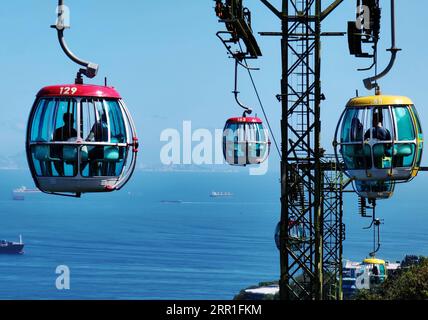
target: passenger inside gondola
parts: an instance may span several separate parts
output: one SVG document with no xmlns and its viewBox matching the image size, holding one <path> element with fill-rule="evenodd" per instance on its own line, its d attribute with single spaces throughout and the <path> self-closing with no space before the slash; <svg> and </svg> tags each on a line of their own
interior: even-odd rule
<svg viewBox="0 0 428 320">
<path fill-rule="evenodd" d="M 353 117 L 351 123 L 351 131 L 350 142 L 362 142 L 363 138 L 363 126 L 360 120 L 356 117 Z"/>
<path fill-rule="evenodd" d="M 59 176 L 65 176 L 64 167 L 64 159 L 67 164 L 73 164 L 73 175 L 77 174 L 77 153 L 74 147 L 73 150 L 76 154 L 76 158 L 74 157 L 67 159 L 65 159 L 64 155 L 65 151 L 69 151 L 69 147 L 62 145 L 52 145 L 50 151 L 54 166 Z M 65 142 L 77 137 L 77 132 L 74 126 L 74 117 L 72 113 L 67 112 L 63 114 L 63 119 L 64 125 L 58 128 L 54 131 L 53 138 L 53 142 Z"/>
<path fill-rule="evenodd" d="M 354 168 L 366 168 L 371 163 L 370 158 L 368 162 L 364 154 L 364 147 L 362 143 L 363 141 L 363 125 L 357 117 L 353 117 L 351 123 L 349 142 L 361 142 L 361 145 L 357 145 L 349 146 L 349 148 L 353 148 L 354 160 Z"/>
<path fill-rule="evenodd" d="M 106 164 L 103 163 L 104 157 L 104 146 L 92 146 L 88 152 L 89 166 L 89 176 L 96 176 L 107 175 L 106 168 Z M 96 121 L 92 128 L 86 141 L 93 142 L 103 142 L 108 141 L 108 127 L 106 114 L 103 112 L 100 119 Z"/>
<path fill-rule="evenodd" d="M 392 141 L 391 132 L 383 125 L 384 119 L 382 112 L 382 108 L 374 109 L 373 115 L 372 128 L 365 133 L 364 138 L 366 141 L 371 139 L 380 141 L 381 143 L 376 144 L 373 147 L 373 153 L 374 163 L 375 167 L 380 169 L 385 168 L 391 168 L 391 155 L 392 157 L 391 143 L 382 143 L 384 141 Z"/>
<path fill-rule="evenodd" d="M 95 101 L 94 104 L 89 104 L 93 107 L 92 128 L 89 125 L 90 131 L 84 128 L 83 130 L 87 136 L 85 141 L 96 143 L 109 143 L 113 144 L 120 143 L 124 143 L 126 134 L 125 125 L 122 118 L 118 104 L 110 101 L 105 104 Z M 104 176 L 116 176 L 123 166 L 126 155 L 126 148 L 112 145 L 92 145 L 87 148 L 87 158 L 84 162 L 82 158 L 82 174 L 87 177 Z"/>
<path fill-rule="evenodd" d="M 348 167 L 354 169 L 367 169 L 371 167 L 371 153 L 370 146 L 364 144 L 364 128 L 359 117 L 361 117 L 362 113 L 356 110 L 350 116 L 349 121 L 345 121 L 347 129 L 343 132 L 347 132 L 342 136 L 342 141 L 349 143 L 342 146 L 342 151 L 345 156 L 345 161 Z"/>
<path fill-rule="evenodd" d="M 381 110 L 377 110 L 377 112 L 374 112 L 373 117 L 373 127 L 366 132 L 364 136 L 364 140 L 368 140 L 371 138 L 383 141 L 390 141 L 391 139 L 391 134 L 389 130 L 383 127 Z"/>
</svg>

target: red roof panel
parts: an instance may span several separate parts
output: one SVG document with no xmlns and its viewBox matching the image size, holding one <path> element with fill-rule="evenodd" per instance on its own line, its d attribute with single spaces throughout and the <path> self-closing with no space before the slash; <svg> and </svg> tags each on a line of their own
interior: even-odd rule
<svg viewBox="0 0 428 320">
<path fill-rule="evenodd" d="M 227 123 L 262 123 L 262 121 L 260 118 L 256 117 L 235 117 L 227 120 Z"/>
<path fill-rule="evenodd" d="M 113 87 L 109 87 L 94 85 L 82 85 L 70 84 L 68 85 L 60 85 L 48 86 L 43 88 L 38 92 L 37 97 L 92 97 L 113 98 L 117 99 L 121 99 L 120 95 Z"/>
</svg>

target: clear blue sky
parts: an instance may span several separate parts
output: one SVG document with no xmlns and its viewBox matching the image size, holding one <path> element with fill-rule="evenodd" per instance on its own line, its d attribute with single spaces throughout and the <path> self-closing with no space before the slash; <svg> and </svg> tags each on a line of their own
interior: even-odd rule
<svg viewBox="0 0 428 320">
<path fill-rule="evenodd" d="M 71 28 L 66 34 L 69 45 L 77 55 L 100 64 L 100 74 L 92 83 L 103 83 L 104 75 L 120 91 L 134 117 L 142 144 L 142 161 L 146 164 L 159 164 L 160 132 L 167 128 L 181 128 L 182 120 L 192 120 L 193 128 L 222 128 L 227 118 L 242 113 L 234 103 L 231 92 L 233 88 L 233 62 L 227 58 L 225 50 L 215 36 L 215 32 L 223 28 L 213 13 L 214 2 L 210 0 L 163 1 L 117 0 L 92 1 L 82 0 L 65 0 L 71 9 Z M 19 1 L 3 1 L 0 10 L 0 62 L 1 66 L 0 95 L 2 115 L 0 119 L 0 133 L 7 145 L 3 150 L 3 156 L 23 152 L 27 117 L 37 91 L 44 85 L 73 82 L 77 67 L 65 57 L 58 45 L 55 31 L 48 27 L 55 22 L 56 0 L 23 0 Z M 387 78 L 381 82 L 384 93 L 407 95 L 413 99 L 419 111 L 426 133 L 428 129 L 428 114 L 425 101 L 427 89 L 426 79 L 428 50 L 426 28 L 421 26 L 426 19 L 428 2 L 420 0 L 407 1 L 397 0 L 397 43 L 404 50 L 399 55 L 396 66 Z M 366 66 L 368 61 L 354 59 L 348 53 L 346 37 L 328 38 L 323 41 L 322 84 L 327 99 L 322 106 L 322 138 L 324 147 L 329 149 L 338 117 L 348 99 L 359 89 L 361 94 L 366 94 L 361 80 L 371 74 L 357 73 L 356 68 Z M 264 56 L 254 66 L 262 68 L 254 75 L 277 137 L 279 135 L 280 105 L 274 97 L 279 91 L 280 66 L 279 39 L 258 37 Z M 255 31 L 279 31 L 279 21 L 257 0 L 247 0 L 246 4 L 253 12 L 253 27 Z M 331 15 L 323 25 L 324 31 L 346 31 L 346 21 L 353 19 L 355 14 L 355 0 L 346 0 L 335 13 Z M 384 8 L 380 68 L 388 63 L 388 55 L 383 51 L 390 46 L 389 21 L 389 1 L 382 0 Z M 241 82 L 242 99 L 251 105 L 257 105 L 254 94 L 247 80 Z M 271 161 L 278 159 L 274 153 Z M 425 152 L 424 165 L 428 163 Z M 279 7 L 280 1 L 273 0 Z"/>
</svg>

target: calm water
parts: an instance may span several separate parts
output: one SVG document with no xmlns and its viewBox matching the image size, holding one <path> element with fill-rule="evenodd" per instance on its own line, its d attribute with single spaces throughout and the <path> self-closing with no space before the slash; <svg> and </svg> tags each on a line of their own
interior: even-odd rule
<svg viewBox="0 0 428 320">
<path fill-rule="evenodd" d="M 21 256 L 0 256 L 0 299 L 38 299 L 230 299 L 243 288 L 260 282 L 278 279 L 278 254 L 273 241 L 273 232 L 279 216 L 279 192 L 278 176 L 273 174 L 260 177 L 252 177 L 246 174 L 202 173 L 138 173 L 124 191 L 106 195 L 86 195 L 80 200 L 41 195 L 30 195 L 23 201 L 12 201 L 11 190 L 21 185 L 32 186 L 31 179 L 25 171 L 0 171 L 0 238 L 16 241 L 20 233 L 24 237 L 26 254 Z M 423 177 L 413 183 L 411 188 L 400 186 L 395 199 L 379 204 L 379 215 L 386 219 L 382 231 L 383 243 L 381 256 L 394 261 L 400 259 L 407 253 L 428 254 L 428 222 L 423 187 L 428 181 Z M 371 233 L 361 229 L 370 222 L 358 216 L 356 198 L 348 198 L 346 208 L 347 239 L 345 243 L 345 258 L 360 260 L 371 250 Z M 71 291 L 58 291 L 55 287 L 55 270 L 58 265 L 67 265 L 71 271 Z M 209 198 L 210 191 L 229 191 L 235 193 L 233 198 Z M 160 200 L 183 200 L 181 204 L 162 204 Z"/>
</svg>

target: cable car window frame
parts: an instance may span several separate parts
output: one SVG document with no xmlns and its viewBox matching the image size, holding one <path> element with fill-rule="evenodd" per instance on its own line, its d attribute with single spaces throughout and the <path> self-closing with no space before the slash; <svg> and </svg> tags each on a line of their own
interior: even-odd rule
<svg viewBox="0 0 428 320">
<path fill-rule="evenodd" d="M 268 158 L 270 150 L 270 142 L 268 134 L 260 121 L 255 121 L 250 118 L 246 118 L 232 118 L 226 121 L 223 131 L 223 155 L 226 163 L 233 166 L 242 166 L 259 164 L 263 162 Z"/>
<path fill-rule="evenodd" d="M 94 106 L 97 111 L 97 123 L 101 123 L 101 141 L 99 142 L 111 142 L 110 125 L 109 116 L 105 106 L 104 99 L 93 99 Z M 104 122 L 102 118 L 105 117 L 106 122 L 107 126 L 107 137 L 104 137 L 104 129 L 102 125 Z"/>
<path fill-rule="evenodd" d="M 40 119 L 39 126 L 40 130 L 39 133 L 41 140 L 37 141 L 44 142 L 52 142 L 51 136 L 52 134 L 51 128 L 53 116 L 57 104 L 57 100 L 56 98 L 52 98 L 50 99 L 46 99 L 46 100 L 51 103 L 48 103 L 44 105 L 42 115 Z"/>
<path fill-rule="evenodd" d="M 360 152 L 362 153 L 358 157 L 354 155 L 352 156 L 347 156 L 346 159 L 343 155 L 344 152 L 341 152 L 344 160 L 345 166 L 347 170 L 370 170 L 373 166 L 373 162 L 372 149 L 369 144 L 362 143 L 356 142 L 358 143 L 346 143 L 341 145 L 341 147 L 360 147 L 359 153 Z M 357 163 L 357 158 L 362 158 L 362 163 L 364 163 L 360 166 L 358 165 L 354 165 Z M 351 169 L 351 167 L 347 165 L 352 162 L 354 164 Z M 366 151 L 367 152 L 371 153 L 368 155 L 366 155 Z M 371 160 L 368 164 L 367 159 Z M 356 158 L 354 159 L 348 160 L 351 158 Z"/>
<path fill-rule="evenodd" d="M 367 123 L 367 115 L 366 108 L 351 107 L 345 110 L 345 117 L 342 123 L 341 133 L 340 138 L 341 136 L 341 143 L 347 144 L 351 144 L 355 143 L 360 144 L 364 142 L 365 126 L 366 121 Z M 354 119 L 358 120 L 360 125 L 362 126 L 361 138 L 359 141 L 356 137 L 354 140 L 352 136 L 353 128 L 352 123 Z M 348 132 L 346 138 L 343 134 L 345 133 L 345 127 L 349 124 Z M 349 118 L 349 123 L 348 121 Z"/>
<path fill-rule="evenodd" d="M 56 142 L 52 139 L 54 139 L 54 135 L 56 126 L 58 111 L 60 100 L 61 99 L 57 98 L 53 100 L 55 101 L 55 103 L 54 112 L 53 110 L 53 115 L 49 120 L 50 124 L 48 132 L 49 132 L 48 136 L 50 137 L 49 142 Z"/>
<path fill-rule="evenodd" d="M 258 158 L 255 154 L 256 149 L 255 145 L 257 141 L 256 135 L 257 137 L 257 128 L 255 123 L 250 122 L 245 124 L 245 137 L 244 135 L 245 143 L 244 141 L 245 145 L 246 160 L 247 164 L 253 164 L 254 160 Z"/>
<path fill-rule="evenodd" d="M 90 166 L 91 162 L 87 160 L 88 164 L 82 165 L 83 160 L 79 156 L 79 173 L 82 178 L 87 179 L 97 179 L 104 178 L 106 179 L 119 178 L 126 172 L 130 148 L 131 148 L 132 142 L 127 139 L 131 139 L 129 131 L 131 128 L 130 116 L 125 111 L 125 106 L 126 107 L 120 99 L 85 97 L 81 97 L 80 109 L 83 111 L 83 103 L 92 103 L 94 108 L 95 121 L 98 122 L 100 118 L 100 113 L 95 102 L 97 101 L 102 103 L 102 110 L 106 117 L 108 133 L 108 141 L 87 141 L 82 135 L 81 137 L 84 142 L 79 149 L 80 153 L 83 146 L 104 148 L 104 153 L 106 147 L 117 147 L 119 150 L 119 160 L 120 158 L 121 148 L 125 149 L 121 165 L 121 169 L 119 173 L 114 175 L 95 175 L 85 174 L 84 171 Z M 121 111 L 122 120 L 123 120 L 126 132 L 125 142 L 117 143 L 111 141 L 111 134 L 110 117 L 107 106 L 107 101 L 117 102 L 118 106 Z M 97 162 L 104 162 L 102 160 Z"/>
<path fill-rule="evenodd" d="M 370 128 L 367 130 L 370 130 L 370 138 L 369 136 L 370 141 L 379 140 L 377 141 L 382 141 L 382 143 L 394 143 L 392 142 L 396 139 L 393 138 L 396 137 L 396 133 L 397 133 L 395 120 L 390 106 L 369 106 L 371 107 L 366 107 L 366 111 L 370 114 L 370 119 L 371 120 L 366 123 L 371 123 Z M 374 115 L 377 110 L 382 110 L 382 121 L 380 122 L 378 118 L 378 122 L 382 123 L 382 128 L 383 128 L 389 132 L 391 139 L 387 140 L 381 140 L 376 137 L 376 139 L 373 135 L 373 134 L 375 130 L 372 130 L 378 128 L 378 126 L 373 124 Z M 389 128 L 385 125 L 386 121 L 385 122 L 384 110 L 387 110 L 387 114 L 389 118 L 388 124 Z"/>
<path fill-rule="evenodd" d="M 30 141 L 28 141 L 29 153 L 31 157 L 31 162 L 30 169 L 36 177 L 41 178 L 68 178 L 68 179 L 77 177 L 79 169 L 78 164 L 78 160 L 76 160 L 76 166 L 73 170 L 73 175 L 60 175 L 60 173 L 55 166 L 55 161 L 51 156 L 52 151 L 51 146 L 75 146 L 75 142 L 63 141 L 54 141 L 54 134 L 56 129 L 52 131 L 52 128 L 56 128 L 56 126 L 58 111 L 60 101 L 62 100 L 74 103 L 76 109 L 78 104 L 77 99 L 73 98 L 47 97 L 38 97 L 33 106 L 28 123 L 30 124 L 28 130 Z M 36 158 L 34 148 L 46 146 L 49 159 L 44 161 Z M 42 161 L 50 167 L 51 175 L 43 174 L 43 172 L 39 173 L 38 166 L 42 172 L 41 163 Z M 38 134 L 37 132 L 38 137 L 34 139 L 34 128 L 37 128 Z M 43 131 L 46 131 L 47 140 L 43 142 Z M 49 107 L 50 105 L 52 110 L 48 113 L 49 119 L 46 118 Z M 54 168 L 58 175 L 53 175 L 53 170 Z M 64 166 L 67 161 L 61 161 Z M 64 174 L 66 170 L 64 167 Z"/>
<path fill-rule="evenodd" d="M 408 142 L 410 143 L 399 143 L 394 145 L 397 146 L 403 146 L 408 145 L 412 148 L 412 152 L 411 155 L 408 156 L 403 156 L 403 164 L 402 166 L 394 165 L 393 166 L 394 169 L 413 168 L 412 169 L 415 167 L 416 163 L 417 148 L 416 143 Z M 405 165 L 406 158 L 410 157 L 411 156 L 412 158 L 412 160 L 411 165 Z M 397 156 L 395 154 L 393 157 L 393 163 L 396 163 Z"/>
<path fill-rule="evenodd" d="M 410 104 L 410 109 L 415 120 L 417 127 L 418 133 L 421 135 L 423 135 L 423 131 L 420 120 L 419 115 L 416 108 L 414 104 L 412 104 L 411 106 Z"/>
<path fill-rule="evenodd" d="M 110 137 L 109 128 L 110 130 L 108 115 L 105 109 L 104 98 L 85 97 L 81 99 L 81 109 L 83 112 L 83 104 L 86 103 L 91 106 L 92 104 L 94 117 L 95 122 L 90 124 L 92 124 L 91 128 L 87 137 L 83 137 L 83 132 L 80 138 L 87 142 L 90 135 L 94 133 L 93 141 L 89 141 L 91 142 L 110 143 Z M 101 125 L 101 130 L 100 134 L 101 135 L 97 134 L 99 129 L 97 125 L 102 122 L 102 117 L 101 113 L 105 115 L 107 127 L 107 137 L 104 137 L 104 134 L 102 124 Z M 81 122 L 83 118 L 81 115 Z M 93 132 L 93 128 L 95 131 Z"/>
<path fill-rule="evenodd" d="M 34 173 L 37 177 L 42 178 L 68 178 L 68 179 L 77 177 L 79 169 L 78 168 L 78 162 L 76 159 L 76 166 L 73 170 L 73 175 L 65 174 L 65 173 L 70 166 L 66 161 L 58 161 L 50 159 L 45 161 L 37 159 L 34 155 L 34 151 L 33 148 L 47 146 L 49 155 L 51 151 L 49 147 L 53 144 L 45 143 L 33 143 L 30 147 L 30 152 L 32 159 L 32 163 L 34 167 Z M 45 175 L 42 173 L 38 173 L 38 167 L 40 167 L 40 170 L 43 171 L 41 164 L 43 162 L 45 162 L 45 166 L 47 165 L 51 168 L 47 171 L 53 172 L 49 175 Z M 67 164 L 68 167 L 64 168 L 64 173 L 63 175 L 60 174 L 55 166 L 55 162 L 62 162 L 63 165 Z M 69 146 L 75 148 L 77 153 L 78 146 L 70 146 L 70 144 L 62 144 L 65 146 Z M 55 170 L 55 174 L 54 171 L 52 171 Z"/>
<path fill-rule="evenodd" d="M 424 146 L 423 137 L 423 129 L 421 125 L 420 118 L 416 108 L 414 104 L 412 104 L 411 106 L 410 104 L 410 108 L 412 115 L 417 127 L 417 141 L 418 143 L 416 153 L 417 153 L 416 160 L 416 167 L 419 168 L 421 164 L 423 155 L 423 144 Z"/>
<path fill-rule="evenodd" d="M 50 147 L 50 152 L 52 156 L 52 151 L 56 149 L 56 152 L 61 153 L 60 160 L 55 162 L 55 160 L 51 162 L 53 162 L 55 169 L 59 175 L 53 177 L 73 177 L 77 176 L 79 155 L 77 149 L 77 148 L 74 144 L 78 139 L 77 128 L 78 124 L 76 120 L 78 104 L 73 98 L 65 98 L 63 97 L 54 99 L 56 100 L 54 116 L 52 119 L 52 123 L 54 129 L 51 134 Z M 56 134 L 57 130 L 65 127 L 66 123 L 64 120 L 64 115 L 70 112 L 70 106 L 72 107 L 73 123 L 73 127 L 70 128 L 70 136 L 66 141 L 64 137 L 64 133 L 62 130 L 63 139 L 59 140 L 56 140 Z M 76 153 L 76 159 L 70 160 L 65 159 L 65 151 L 67 146 L 67 150 L 74 149 L 70 152 Z M 73 167 L 73 175 L 66 175 L 65 172 L 68 167 L 70 162 L 76 162 L 72 165 Z M 67 110 L 65 113 L 61 113 L 62 117 L 59 117 L 59 112 L 63 102 L 67 105 Z M 76 137 L 71 137 L 71 130 L 76 130 Z M 61 170 L 63 174 L 58 171 L 59 166 L 58 168 L 55 164 L 58 163 L 62 166 Z M 59 144 L 63 145 L 57 149 L 52 147 L 58 146 Z M 74 145 L 65 144 L 70 141 Z M 63 125 L 61 126 L 58 125 L 63 123 Z M 59 122 L 59 118 L 61 119 Z"/>
<path fill-rule="evenodd" d="M 394 116 L 393 118 L 395 122 L 395 127 L 396 131 L 395 138 L 394 140 L 398 143 L 402 143 L 411 141 L 415 141 L 417 138 L 416 130 L 417 130 L 416 126 L 418 125 L 412 115 L 411 108 L 410 110 L 409 105 L 395 105 L 393 106 L 389 106 L 392 108 Z M 409 119 L 410 120 L 412 125 L 411 132 L 413 137 L 409 139 L 400 139 L 400 132 L 403 130 L 400 130 L 399 125 L 397 121 L 397 115 L 395 111 L 400 108 L 401 108 L 405 109 Z"/>
<path fill-rule="evenodd" d="M 110 143 L 112 139 L 112 134 L 115 134 L 113 138 L 117 138 L 118 133 L 123 136 L 121 142 L 118 138 L 118 143 L 124 143 L 129 142 L 129 143 L 133 142 L 129 140 L 130 135 L 129 130 L 127 123 L 129 120 L 124 112 L 124 106 L 120 104 L 118 100 L 108 99 L 104 99 L 105 108 L 106 108 L 110 123 Z M 115 107 L 112 107 L 111 104 L 115 104 Z M 117 132 L 113 132 L 114 129 Z M 114 123 L 114 125 L 111 124 Z"/>
<path fill-rule="evenodd" d="M 381 264 L 379 266 L 379 276 L 382 277 L 386 276 L 386 270 L 385 265 Z"/>
<path fill-rule="evenodd" d="M 392 158 L 393 164 L 392 168 L 395 169 L 411 168 L 412 169 L 419 167 L 417 163 L 418 163 L 418 155 L 419 152 L 417 142 L 419 139 L 417 132 L 420 125 L 418 122 L 418 117 L 414 116 L 413 110 L 416 111 L 415 105 L 393 105 L 389 107 L 393 113 L 393 118 L 395 129 L 395 133 L 393 145 L 393 152 L 395 153 L 396 146 L 410 145 L 413 147 L 412 158 L 412 163 L 408 166 L 404 165 L 404 161 L 402 166 L 393 165 L 396 163 L 396 156 L 394 153 Z M 396 114 L 394 110 L 399 108 L 404 108 L 409 116 L 412 124 L 412 129 L 413 139 L 409 140 L 399 140 L 399 135 L 400 131 L 399 131 L 397 119 Z M 422 157 L 419 159 L 421 162 Z"/>
<path fill-rule="evenodd" d="M 133 146 L 133 138 L 134 138 L 131 133 L 132 131 L 132 119 L 123 101 L 121 100 L 117 100 L 116 102 L 118 103 L 121 114 L 126 136 L 123 143 L 127 145 L 125 149 L 124 159 L 123 166 L 121 174 L 122 174 L 127 171 L 129 158 L 129 154 L 131 147 L 132 144 Z"/>
<path fill-rule="evenodd" d="M 392 170 L 396 168 L 413 168 L 418 162 L 416 155 L 420 153 L 417 148 L 416 141 L 418 138 L 416 133 L 420 124 L 417 115 L 413 116 L 412 111 L 416 109 L 413 105 L 394 105 L 390 106 L 374 106 L 350 107 L 345 111 L 345 115 L 342 121 L 340 136 L 341 141 L 340 144 L 342 157 L 344 158 L 346 170 L 356 170 L 385 169 Z M 390 133 L 392 139 L 383 141 L 374 138 L 374 133 L 373 126 L 366 130 L 367 124 L 372 123 L 374 111 L 379 109 L 384 110 L 388 110 L 389 121 L 391 126 L 386 128 Z M 354 165 L 348 166 L 352 161 L 353 165 L 357 162 L 349 159 L 353 156 L 346 156 L 342 148 L 344 148 L 358 145 L 362 145 L 364 155 L 366 145 L 370 147 L 371 164 L 364 167 Z M 411 119 L 412 127 L 413 140 L 399 140 L 399 130 L 395 112 L 393 110 L 397 108 L 404 108 L 407 114 L 408 120 Z M 408 166 L 404 165 L 400 166 L 394 166 L 396 156 L 394 152 L 397 145 L 405 145 L 410 143 L 413 147 L 412 160 L 412 164 Z M 375 148 L 380 145 L 385 145 L 390 144 L 392 149 L 391 160 L 391 165 L 386 167 L 379 167 L 375 158 Z M 362 122 L 360 117 L 364 119 L 362 124 L 365 137 L 368 129 L 371 137 L 363 142 L 357 141 L 351 141 L 352 125 L 353 118 L 359 119 L 360 123 Z M 362 111 L 364 115 L 358 113 Z M 381 122 L 386 124 L 386 121 Z"/>
<path fill-rule="evenodd" d="M 372 168 L 379 169 L 388 169 L 388 170 L 393 168 L 393 157 L 394 147 L 392 143 L 391 143 L 389 147 L 387 147 L 388 143 L 376 143 L 371 146 L 372 150 L 373 160 L 373 164 Z M 381 145 L 384 149 L 384 155 L 381 157 L 377 157 L 376 154 L 376 148 Z M 378 166 L 379 160 L 380 159 L 384 164 L 385 162 L 383 161 L 388 161 L 388 157 L 389 158 L 389 164 L 385 166 Z M 391 148 L 392 151 L 390 156 L 386 154 L 386 150 Z"/>
<path fill-rule="evenodd" d="M 117 101 L 120 106 L 120 110 L 123 116 L 123 119 L 125 123 L 126 135 L 126 139 L 124 144 L 126 145 L 124 160 L 121 176 L 123 176 L 125 172 L 127 175 L 130 171 L 128 165 L 128 161 L 132 165 L 136 158 L 136 154 L 135 150 L 133 151 L 131 152 L 131 146 L 135 145 L 134 144 L 134 139 L 138 139 L 132 135 L 132 132 L 135 132 L 134 124 L 131 116 L 123 100 L 119 99 Z M 130 151 L 131 153 L 131 157 L 129 155 Z"/>
<path fill-rule="evenodd" d="M 89 178 L 119 178 L 126 171 L 130 146 L 130 136 L 131 124 L 129 119 L 129 115 L 125 112 L 123 103 L 119 100 L 111 99 L 97 98 L 97 100 L 103 102 L 103 109 L 106 113 L 107 121 L 109 121 L 109 115 L 104 106 L 104 100 L 116 101 L 123 117 L 123 123 L 126 133 L 125 142 L 120 143 L 104 142 L 91 142 L 87 141 L 77 144 L 76 141 L 54 141 L 54 135 L 58 122 L 58 112 L 61 101 L 67 101 L 69 110 L 70 105 L 74 104 L 73 108 L 77 109 L 74 115 L 75 123 L 73 127 L 77 132 L 77 139 L 83 139 L 81 127 L 85 122 L 81 120 L 83 104 L 85 100 L 90 100 L 93 98 L 83 97 L 40 97 L 35 101 L 36 107 L 33 111 L 29 122 L 31 126 L 29 130 L 30 136 L 29 146 L 30 150 L 32 167 L 30 168 L 38 178 L 74 178 L 78 177 Z M 125 153 L 123 159 L 123 164 L 119 174 L 112 176 L 82 176 L 81 171 L 82 153 L 81 148 L 89 146 L 99 146 L 125 148 Z M 50 156 L 51 146 L 57 145 L 75 147 L 77 151 L 76 170 L 73 170 L 73 175 L 58 175 L 54 174 L 50 175 L 43 175 L 41 167 L 41 160 L 36 159 L 34 155 L 34 148 L 40 146 L 47 146 Z M 53 169 L 54 160 L 47 160 L 48 165 Z M 41 141 L 44 135 L 48 135 L 49 141 Z M 38 137 L 33 137 L 36 132 Z M 52 110 L 48 111 L 50 105 Z M 66 161 L 61 162 L 66 163 Z"/>
<path fill-rule="evenodd" d="M 86 141 L 86 139 L 82 137 L 82 133 L 78 136 L 84 141 L 83 144 L 84 145 L 91 145 L 98 146 L 96 145 L 114 146 L 128 146 L 128 143 L 125 142 L 121 143 L 113 143 L 109 141 Z M 129 124 L 129 117 L 126 113 L 125 115 L 128 122 Z M 82 100 L 87 99 L 86 97 L 84 98 L 82 98 Z M 123 108 L 123 105 L 120 106 Z M 126 134 L 129 136 L 129 133 Z M 79 132 L 78 133 L 79 135 Z"/>
<path fill-rule="evenodd" d="M 125 119 L 128 121 L 124 121 L 125 128 L 126 134 L 126 138 L 124 143 L 131 144 L 133 143 L 133 138 L 134 138 L 131 133 L 133 131 L 132 128 L 132 119 L 130 116 L 129 112 L 126 107 L 123 101 L 121 100 L 119 100 L 117 101 L 120 106 L 120 110 L 122 114 L 123 119 Z"/>
<path fill-rule="evenodd" d="M 34 105 L 37 105 L 32 118 L 31 117 L 29 122 L 31 126 L 31 130 L 30 139 L 31 142 L 43 142 L 42 140 L 42 136 L 43 126 L 41 125 L 42 121 L 42 119 L 44 119 L 47 107 L 46 106 L 49 101 L 53 101 L 50 99 L 43 98 L 36 101 Z M 34 129 L 38 129 L 35 133 Z M 43 108 L 41 105 L 43 102 Z M 37 120 L 37 126 L 36 124 L 35 120 L 36 122 Z M 34 133 L 35 135 L 37 137 L 34 137 Z"/>
<path fill-rule="evenodd" d="M 261 159 L 262 149 L 261 147 L 262 143 L 260 131 L 260 124 L 256 123 L 255 122 L 256 137 L 255 135 L 256 140 L 254 143 L 255 151 L 254 149 L 255 156 L 257 159 L 257 163 Z"/>
<path fill-rule="evenodd" d="M 54 128 L 55 128 L 53 132 L 52 142 L 55 142 L 55 132 L 59 129 L 65 126 L 66 123 L 65 123 L 63 119 L 65 114 L 72 114 L 73 116 L 73 122 L 74 126 L 69 129 L 74 129 L 77 133 L 77 123 L 76 119 L 77 115 L 77 102 L 73 99 L 66 99 L 62 98 L 57 100 L 56 105 L 55 115 L 53 119 L 54 123 Z M 58 116 L 61 106 L 61 102 L 66 102 L 67 104 L 67 111 L 63 112 L 61 117 Z M 63 122 L 64 122 L 64 126 L 59 126 L 59 124 Z M 70 106 L 72 110 L 70 113 Z M 57 140 L 60 141 L 64 141 L 62 140 Z"/>
</svg>

